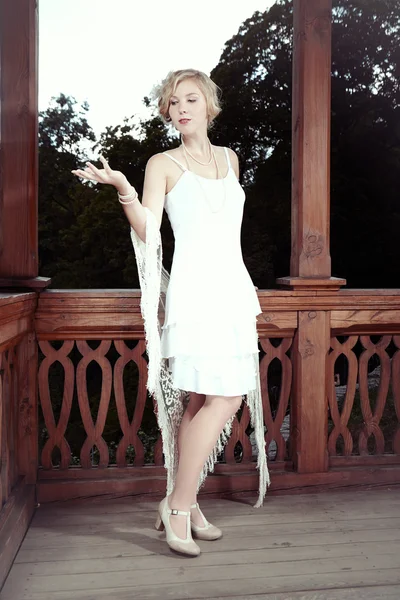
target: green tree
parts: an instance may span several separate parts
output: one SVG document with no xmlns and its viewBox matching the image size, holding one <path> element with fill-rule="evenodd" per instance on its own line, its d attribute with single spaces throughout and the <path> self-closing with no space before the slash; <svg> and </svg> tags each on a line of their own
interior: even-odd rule
<svg viewBox="0 0 400 600">
<path fill-rule="evenodd" d="M 76 224 L 71 230 L 70 235 L 81 238 L 84 257 L 83 266 L 85 273 L 87 273 L 85 287 L 118 288 L 123 287 L 140 288 L 137 271 L 136 262 L 130 237 L 130 228 L 123 211 L 117 200 L 115 190 L 109 186 L 97 186 L 93 193 L 93 200 L 87 204 Z M 142 192 L 146 163 L 151 156 L 171 147 L 174 143 L 161 119 L 156 116 L 136 124 L 125 121 L 124 125 L 106 129 L 96 146 L 109 162 L 112 167 L 122 171 L 141 196 Z M 171 264 L 173 240 L 168 220 L 164 215 L 162 230 L 164 242 L 165 265 Z M 165 236 L 164 231 L 169 232 Z"/>
<path fill-rule="evenodd" d="M 333 7 L 332 40 L 332 173 L 331 206 L 333 274 L 346 277 L 350 286 L 385 286 L 397 285 L 392 267 L 393 261 L 400 258 L 400 253 L 394 232 L 398 230 L 399 222 L 398 190 L 399 186 L 399 126 L 400 0 L 336 0 Z M 243 223 L 243 245 L 253 242 L 258 244 L 258 265 L 254 274 L 258 287 L 272 287 L 276 276 L 289 274 L 290 242 L 291 115 L 292 1 L 278 0 L 269 11 L 256 13 L 242 24 L 237 34 L 227 42 L 219 62 L 210 76 L 224 91 L 224 107 L 213 133 L 214 142 L 233 147 L 241 157 L 242 178 L 247 188 L 247 214 L 252 216 Z"/>
<path fill-rule="evenodd" d="M 400 212 L 398 204 L 400 140 L 399 122 L 400 0 L 335 0 L 333 8 L 332 41 L 332 131 L 331 242 L 333 275 L 346 277 L 350 286 L 397 286 L 393 266 L 400 258 L 397 235 L 400 223 Z M 223 90 L 223 110 L 210 134 L 213 143 L 231 147 L 238 152 L 241 165 L 241 179 L 247 194 L 242 230 L 243 255 L 254 282 L 260 288 L 275 287 L 275 278 L 289 273 L 290 246 L 292 1 L 278 0 L 267 12 L 257 12 L 243 23 L 237 34 L 229 40 L 211 77 Z M 40 158 L 40 226 L 41 274 L 53 276 L 53 287 L 138 287 L 137 272 L 126 220 L 111 188 L 83 185 L 69 173 L 84 157 L 77 146 L 79 139 L 95 141 L 85 118 L 86 104 L 78 114 L 74 100 L 61 95 L 56 106 L 42 115 Z M 115 128 L 106 128 L 96 145 L 115 168 L 122 170 L 141 194 L 145 165 L 150 156 L 178 144 L 160 118 L 154 116 L 135 125 L 130 119 Z M 173 237 L 165 213 L 162 228 L 165 264 L 168 269 L 172 261 Z"/>
<path fill-rule="evenodd" d="M 135 123 L 134 118 L 124 120 L 123 124 L 115 127 L 107 127 L 97 142 L 85 116 L 89 108 L 86 102 L 79 108 L 75 99 L 61 94 L 48 109 L 40 114 L 39 133 L 39 226 L 40 274 L 52 277 L 52 287 L 67 288 L 140 288 L 128 223 L 112 187 L 83 183 L 72 174 L 71 169 L 82 168 L 90 153 L 98 149 L 114 167 L 123 171 L 141 195 L 146 163 L 150 156 L 173 146 L 176 142 L 160 118 L 153 116 Z M 167 231 L 165 247 L 166 264 L 172 263 L 173 239 L 168 220 L 164 218 L 163 229 Z"/>
<path fill-rule="evenodd" d="M 85 145 L 95 142 L 95 136 L 86 119 L 88 105 L 85 103 L 79 108 L 75 99 L 61 94 L 57 98 L 53 98 L 49 108 L 39 113 L 39 212 L 38 221 L 39 243 L 39 271 L 41 275 L 53 277 L 53 284 L 66 265 L 73 261 L 78 249 L 72 246 L 65 245 L 65 233 L 74 224 L 84 205 L 89 201 L 91 190 L 81 185 L 71 173 L 85 158 Z"/>
</svg>

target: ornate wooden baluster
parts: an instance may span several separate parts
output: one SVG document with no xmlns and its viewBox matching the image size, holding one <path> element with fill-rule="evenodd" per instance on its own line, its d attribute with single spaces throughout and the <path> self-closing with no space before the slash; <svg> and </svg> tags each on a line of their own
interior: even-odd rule
<svg viewBox="0 0 400 600">
<path fill-rule="evenodd" d="M 114 371 L 114 381 L 115 399 L 119 420 L 123 435 L 118 445 L 116 456 L 116 462 L 119 467 L 126 466 L 126 452 L 129 445 L 133 446 L 135 451 L 134 466 L 140 466 L 144 465 L 144 446 L 137 434 L 141 426 L 147 395 L 146 389 L 147 377 L 147 364 L 143 356 L 145 349 L 145 340 L 139 340 L 134 348 L 130 349 L 125 342 L 116 339 L 114 342 L 116 348 L 120 355 L 115 364 Z M 137 365 L 139 372 L 139 380 L 134 412 L 134 414 L 131 422 L 129 422 L 126 406 L 123 382 L 123 374 L 125 366 L 132 360 Z"/>
<path fill-rule="evenodd" d="M 331 338 L 331 345 L 332 351 L 329 355 L 327 369 L 327 384 L 328 400 L 331 416 L 334 426 L 328 438 L 328 451 L 331 456 L 337 454 L 336 446 L 339 436 L 342 435 L 344 443 L 344 456 L 350 456 L 353 450 L 353 439 L 348 424 L 353 407 L 356 388 L 358 363 L 357 358 L 352 350 L 358 341 L 358 336 L 349 336 L 345 342 L 341 343 L 335 337 Z M 341 412 L 339 411 L 334 381 L 334 369 L 337 358 L 342 354 L 348 359 L 348 375 L 345 398 L 343 404 Z"/>
<path fill-rule="evenodd" d="M 250 462 L 252 459 L 252 447 L 248 436 L 246 432 L 250 422 L 250 414 L 247 405 L 244 404 L 240 422 L 236 415 L 232 425 L 232 432 L 228 442 L 225 447 L 224 456 L 227 464 L 235 464 L 236 462 L 234 452 L 236 446 L 238 442 L 242 445 L 242 460 L 239 462 Z"/>
<path fill-rule="evenodd" d="M 112 371 L 110 362 L 104 355 L 109 351 L 111 344 L 111 340 L 102 340 L 97 348 L 92 349 L 86 341 L 77 339 L 76 344 L 83 357 L 79 362 L 77 369 L 76 376 L 78 400 L 80 408 L 82 419 L 87 437 L 82 446 L 80 454 L 81 467 L 86 468 L 92 468 L 90 452 L 94 445 L 98 448 L 99 454 L 99 467 L 105 467 L 109 465 L 109 451 L 106 443 L 102 436 L 109 406 L 110 400 L 112 381 Z M 87 367 L 92 360 L 98 363 L 102 372 L 102 381 L 100 401 L 95 425 L 94 423 L 88 398 L 86 377 L 87 371 Z"/>
<path fill-rule="evenodd" d="M 360 336 L 361 343 L 365 349 L 362 353 L 359 360 L 359 386 L 361 407 L 364 420 L 364 424 L 359 436 L 359 451 L 360 455 L 364 455 L 368 454 L 367 440 L 371 435 L 375 438 L 377 454 L 383 454 L 384 450 L 385 442 L 383 433 L 379 425 L 385 406 L 388 393 L 391 369 L 389 356 L 385 350 L 391 342 L 391 335 L 386 335 L 381 338 L 377 344 L 373 344 L 369 336 Z M 368 365 L 369 359 L 375 354 L 379 355 L 381 367 L 380 374 L 380 382 L 377 399 L 373 412 L 372 411 L 369 397 L 368 382 Z"/>
<path fill-rule="evenodd" d="M 293 339 L 289 338 L 283 338 L 279 346 L 274 346 L 269 339 L 261 339 L 260 342 L 265 354 L 260 363 L 260 377 L 263 402 L 264 420 L 267 428 L 266 439 L 266 447 L 267 451 L 273 439 L 277 446 L 276 461 L 283 461 L 286 456 L 286 442 L 282 435 L 281 430 L 288 406 L 291 386 L 292 382 L 292 364 L 290 359 L 286 354 L 291 347 Z M 268 387 L 268 370 L 269 366 L 276 357 L 282 364 L 282 371 L 281 382 L 278 405 L 278 409 L 274 419 L 272 415 Z"/>
<path fill-rule="evenodd" d="M 68 340 L 57 350 L 47 341 L 43 341 L 39 342 L 39 347 L 45 356 L 39 368 L 38 378 L 39 388 L 39 396 L 46 428 L 48 433 L 49 437 L 44 446 L 41 457 L 41 464 L 46 469 L 52 469 L 52 453 L 55 447 L 60 448 L 61 458 L 60 469 L 68 469 L 71 461 L 71 449 L 65 437 L 65 432 L 68 425 L 71 409 L 74 386 L 74 367 L 72 362 L 68 355 L 74 347 L 74 340 Z M 49 370 L 51 365 L 57 361 L 64 367 L 64 384 L 63 397 L 59 420 L 56 426 L 49 388 Z"/>
<path fill-rule="evenodd" d="M 398 420 L 397 429 L 394 435 L 393 442 L 393 449 L 395 454 L 400 454 L 400 335 L 396 335 L 392 338 L 397 349 L 392 359 L 392 363 L 391 367 L 392 373 L 392 388 L 394 399 L 394 403 L 396 414 Z"/>
</svg>

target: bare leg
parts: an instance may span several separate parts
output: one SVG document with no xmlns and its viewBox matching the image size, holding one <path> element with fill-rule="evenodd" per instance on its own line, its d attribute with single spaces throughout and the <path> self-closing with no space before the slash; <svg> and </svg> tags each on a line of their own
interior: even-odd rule
<svg viewBox="0 0 400 600">
<path fill-rule="evenodd" d="M 199 410 L 203 407 L 206 399 L 206 395 L 192 392 L 190 394 L 190 400 L 185 411 L 180 427 L 178 437 L 178 451 L 180 457 L 182 450 L 182 441 L 186 435 L 187 429 L 190 423 Z M 197 509 L 191 509 L 191 519 L 197 526 L 203 527 L 204 523 Z M 190 504 L 192 505 L 197 502 L 196 490 Z"/>
<path fill-rule="evenodd" d="M 183 416 L 178 435 L 178 451 L 180 457 L 182 445 L 182 441 L 186 434 L 188 425 L 192 420 L 197 413 L 203 406 L 206 398 L 206 394 L 199 394 L 194 392 L 190 392 L 190 400 L 187 406 Z"/>
<path fill-rule="evenodd" d="M 196 494 L 198 479 L 205 462 L 215 445 L 220 434 L 228 420 L 237 412 L 241 405 L 242 396 L 234 396 L 228 397 L 211 395 L 207 395 L 204 404 L 185 427 L 186 431 L 182 437 L 181 442 L 180 456 L 174 490 L 169 499 L 169 507 L 185 511 L 189 511 Z M 186 538 L 185 519 L 181 516 L 170 516 L 170 524 L 178 537 Z"/>
</svg>

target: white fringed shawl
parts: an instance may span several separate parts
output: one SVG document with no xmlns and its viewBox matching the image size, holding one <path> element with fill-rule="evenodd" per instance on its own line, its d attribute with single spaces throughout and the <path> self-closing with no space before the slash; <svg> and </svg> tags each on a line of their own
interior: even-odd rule
<svg viewBox="0 0 400 600">
<path fill-rule="evenodd" d="M 143 316 L 148 358 L 148 371 L 147 388 L 155 401 L 157 421 L 161 431 L 165 464 L 167 472 L 167 494 L 171 493 L 173 489 L 178 461 L 177 435 L 183 414 L 184 401 L 189 396 L 188 392 L 175 388 L 172 381 L 171 373 L 168 367 L 168 359 L 161 357 L 161 315 L 165 310 L 165 301 L 170 275 L 162 265 L 162 245 L 160 232 L 155 215 L 145 206 L 146 216 L 146 242 L 142 241 L 133 228 L 131 228 L 131 236 L 136 258 L 141 289 L 141 311 Z M 257 384 L 256 390 L 250 390 L 246 396 L 258 451 L 257 467 L 259 471 L 259 496 L 255 507 L 262 506 L 267 487 L 270 483 L 265 450 L 264 424 L 260 383 L 258 355 L 254 355 Z M 234 416 L 227 423 L 203 468 L 198 484 L 198 490 L 204 482 L 208 473 L 213 471 L 218 456 L 223 450 L 230 436 Z"/>
</svg>

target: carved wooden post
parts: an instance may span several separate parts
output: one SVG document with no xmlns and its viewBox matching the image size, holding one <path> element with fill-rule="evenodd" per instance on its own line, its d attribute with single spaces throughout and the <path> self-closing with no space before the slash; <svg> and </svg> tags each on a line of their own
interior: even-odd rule
<svg viewBox="0 0 400 600">
<path fill-rule="evenodd" d="M 295 290 L 330 290 L 334 293 L 346 280 L 331 277 L 331 264 L 329 244 L 330 130 L 331 89 L 330 82 L 331 56 L 331 0 L 294 0 L 292 135 L 292 247 L 290 277 L 278 278 L 277 283 Z M 330 339 L 330 312 L 313 310 L 298 312 L 298 328 L 293 349 L 292 433 L 294 461 L 299 472 L 319 472 L 327 469 L 327 418 L 326 363 Z"/>
<path fill-rule="evenodd" d="M 12 288 L 21 287 L 39 289 L 49 284 L 49 279 L 38 278 L 38 227 L 37 223 L 38 203 L 37 199 L 38 191 L 37 159 L 38 155 L 37 66 L 37 0 L 0 0 L 0 137 L 1 141 L 0 160 L 0 288 Z"/>
</svg>

